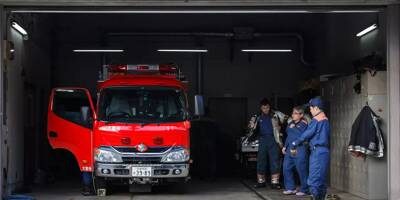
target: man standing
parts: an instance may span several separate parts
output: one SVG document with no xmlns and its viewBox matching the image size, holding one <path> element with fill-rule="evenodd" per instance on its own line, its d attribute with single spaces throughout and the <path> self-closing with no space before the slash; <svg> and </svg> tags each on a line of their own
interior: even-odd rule
<svg viewBox="0 0 400 200">
<path fill-rule="evenodd" d="M 303 196 L 308 194 L 308 187 L 307 183 L 308 171 L 308 152 L 306 144 L 301 145 L 300 144 L 296 150 L 292 150 L 292 142 L 298 139 L 307 128 L 307 122 L 304 118 L 304 109 L 299 106 L 294 108 L 293 107 L 292 117 L 292 121 L 288 123 L 287 130 L 287 136 L 284 147 L 281 152 L 284 154 L 283 169 L 285 190 L 282 194 L 289 195 L 295 194 L 298 196 Z M 299 192 L 297 192 L 295 182 L 295 178 L 293 172 L 294 169 L 296 169 L 300 179 L 301 186 Z"/>
<path fill-rule="evenodd" d="M 293 147 L 295 148 L 309 140 L 309 144 L 311 149 L 311 152 L 309 164 L 309 172 L 308 183 L 312 195 L 314 200 L 323 200 L 326 194 L 327 187 L 326 184 L 326 179 L 327 175 L 330 156 L 329 153 L 329 144 L 330 128 L 328 119 L 322 109 L 323 105 L 321 98 L 313 98 L 307 105 L 310 109 L 313 118 L 311 122 L 306 130 L 296 141 L 292 142 Z"/>
<path fill-rule="evenodd" d="M 280 146 L 282 146 L 282 142 L 280 140 L 280 136 L 275 134 L 280 133 L 280 128 L 278 125 L 280 119 L 278 115 L 274 113 L 271 109 L 271 105 L 267 99 L 263 99 L 260 103 L 261 114 L 256 117 L 256 120 L 250 122 L 249 128 L 255 129 L 255 133 L 258 134 L 258 138 L 259 142 L 257 160 L 257 184 L 254 186 L 257 188 L 266 187 L 265 172 L 266 174 L 267 160 L 270 165 L 271 179 L 272 188 L 277 189 L 281 188 L 279 180 L 280 174 Z"/>
</svg>

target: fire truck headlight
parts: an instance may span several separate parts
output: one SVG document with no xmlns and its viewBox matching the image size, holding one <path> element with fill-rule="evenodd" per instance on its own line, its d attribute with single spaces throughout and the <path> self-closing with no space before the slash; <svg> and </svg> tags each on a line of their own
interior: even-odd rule
<svg viewBox="0 0 400 200">
<path fill-rule="evenodd" d="M 95 150 L 95 152 L 94 157 L 95 161 L 100 162 L 117 163 L 118 163 L 122 162 L 122 158 L 119 154 L 115 152 L 111 149 L 101 147 Z"/>
<path fill-rule="evenodd" d="M 180 149 L 174 150 L 170 152 L 162 158 L 161 162 L 185 162 L 189 160 L 190 158 L 190 154 L 189 150 L 182 148 L 178 148 Z"/>
</svg>

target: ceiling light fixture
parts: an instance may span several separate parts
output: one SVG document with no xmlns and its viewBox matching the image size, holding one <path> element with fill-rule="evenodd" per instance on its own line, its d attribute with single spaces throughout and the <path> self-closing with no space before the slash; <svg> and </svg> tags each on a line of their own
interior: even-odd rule
<svg viewBox="0 0 400 200">
<path fill-rule="evenodd" d="M 21 26 L 16 22 L 12 22 L 12 25 L 11 26 L 23 36 L 26 37 L 28 36 L 28 32 Z"/>
<path fill-rule="evenodd" d="M 125 51 L 121 49 L 76 49 L 74 50 L 73 51 L 73 52 L 82 53 L 120 53 Z"/>
<path fill-rule="evenodd" d="M 290 49 L 242 49 L 242 52 L 291 52 L 294 50 Z"/>
<path fill-rule="evenodd" d="M 13 10 L 12 13 L 61 13 L 84 14 L 122 14 L 126 13 L 131 14 L 206 14 L 211 13 L 211 14 L 240 13 L 247 13 L 251 14 L 251 13 L 255 14 L 260 13 L 311 13 L 311 11 L 305 10 Z"/>
<path fill-rule="evenodd" d="M 363 30 L 357 34 L 356 35 L 357 37 L 361 37 L 374 30 L 377 28 L 377 24 L 374 24 L 370 26 Z"/>
<path fill-rule="evenodd" d="M 204 49 L 159 49 L 156 51 L 161 52 L 187 52 L 202 53 L 208 52 L 208 50 Z"/>
<path fill-rule="evenodd" d="M 376 13 L 381 11 L 378 10 L 336 10 L 332 11 L 328 11 L 331 13 Z"/>
</svg>

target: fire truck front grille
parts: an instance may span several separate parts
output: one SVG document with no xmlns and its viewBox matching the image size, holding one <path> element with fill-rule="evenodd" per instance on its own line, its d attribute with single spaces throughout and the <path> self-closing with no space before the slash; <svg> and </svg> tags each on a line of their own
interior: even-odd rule
<svg viewBox="0 0 400 200">
<path fill-rule="evenodd" d="M 124 164 L 159 164 L 161 160 L 161 157 L 123 157 L 122 159 Z"/>
<path fill-rule="evenodd" d="M 141 153 L 134 147 L 112 147 L 119 152 L 124 153 Z M 161 153 L 165 152 L 172 147 L 148 147 L 148 148 L 145 153 Z"/>
</svg>

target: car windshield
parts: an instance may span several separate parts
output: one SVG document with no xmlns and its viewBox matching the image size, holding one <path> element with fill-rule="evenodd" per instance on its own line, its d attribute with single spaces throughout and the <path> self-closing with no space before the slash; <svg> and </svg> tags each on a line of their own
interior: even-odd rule
<svg viewBox="0 0 400 200">
<path fill-rule="evenodd" d="M 185 120 L 186 113 L 185 108 L 185 97 L 183 91 L 175 88 L 157 87 L 114 87 L 112 88 L 107 88 L 102 90 L 99 101 L 99 120 L 110 122 L 135 123 L 149 123 L 172 122 L 176 122 Z"/>
</svg>

